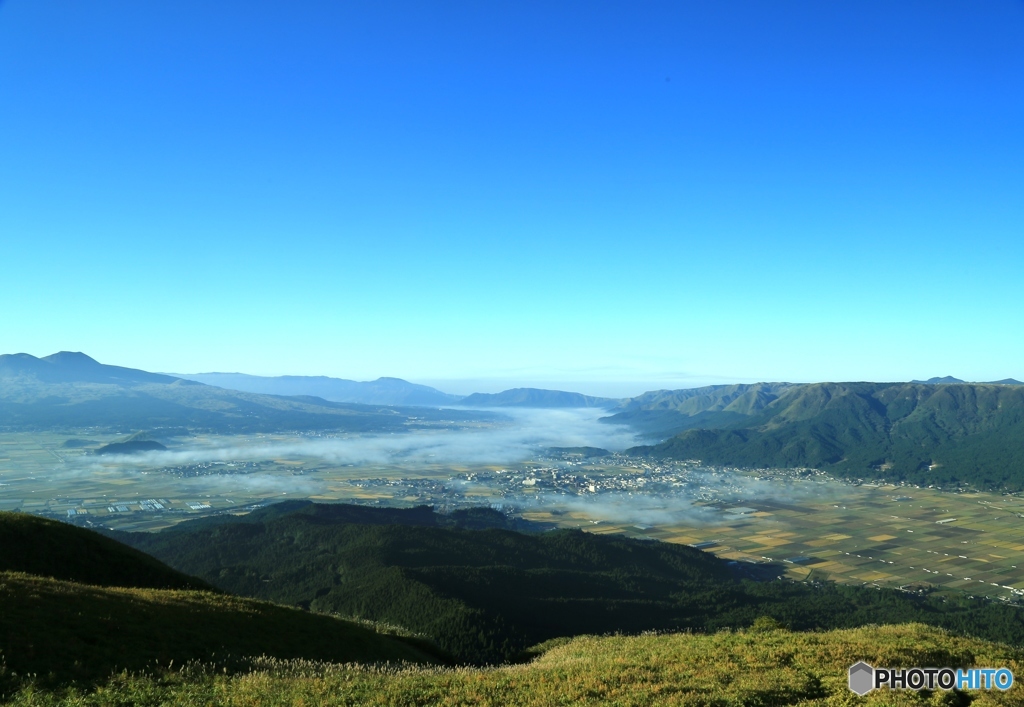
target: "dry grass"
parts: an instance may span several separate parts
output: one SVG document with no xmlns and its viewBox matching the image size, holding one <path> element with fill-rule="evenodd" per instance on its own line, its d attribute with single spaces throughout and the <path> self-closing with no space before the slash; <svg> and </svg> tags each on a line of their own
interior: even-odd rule
<svg viewBox="0 0 1024 707">
<path fill-rule="evenodd" d="M 1020 676 L 1022 652 L 1000 645 L 951 635 L 919 624 L 813 633 L 768 632 L 724 632 L 712 635 L 647 635 L 631 637 L 580 637 L 555 645 L 531 664 L 487 669 L 372 667 L 262 658 L 250 661 L 247 671 L 226 675 L 218 666 L 193 664 L 158 676 L 119 675 L 97 691 L 56 693 L 24 688 L 12 699 L 15 705 L 156 705 L 160 704 L 253 706 L 258 705 L 623 705 L 966 705 L 969 696 L 943 692 L 875 692 L 861 699 L 846 690 L 847 666 L 862 659 L 879 666 L 1007 666 Z M 973 705 L 1024 705 L 1024 689 L 1017 685 L 1007 693 L 978 691 L 969 693 Z"/>
</svg>

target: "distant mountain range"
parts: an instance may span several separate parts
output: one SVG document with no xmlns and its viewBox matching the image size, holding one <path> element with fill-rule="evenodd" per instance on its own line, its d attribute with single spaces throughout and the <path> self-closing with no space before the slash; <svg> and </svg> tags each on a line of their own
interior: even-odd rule
<svg viewBox="0 0 1024 707">
<path fill-rule="evenodd" d="M 237 373 L 202 373 L 198 374 L 174 374 L 180 378 L 229 389 L 255 393 L 291 396 L 316 396 L 330 401 L 382 405 L 489 407 L 523 407 L 546 408 L 571 407 L 615 407 L 620 401 L 614 399 L 595 397 L 572 392 L 531 388 L 516 388 L 497 393 L 476 393 L 466 396 L 452 395 L 428 386 L 416 384 L 397 378 L 383 377 L 374 381 L 364 382 L 321 376 L 291 376 L 263 377 Z"/>
<path fill-rule="evenodd" d="M 377 405 L 444 406 L 458 403 L 463 397 L 444 393 L 432 387 L 412 383 L 398 378 L 382 377 L 374 381 L 364 382 L 321 376 L 291 376 L 265 377 L 236 373 L 200 373 L 196 374 L 175 374 L 177 377 L 223 388 L 253 393 L 289 396 L 316 396 L 328 401 Z"/>
<path fill-rule="evenodd" d="M 544 408 L 584 408 L 588 407 L 603 408 L 611 408 L 620 404 L 619 400 L 584 395 L 579 393 L 531 388 L 516 388 L 493 394 L 475 393 L 460 400 L 459 405 L 470 407 L 521 407 Z"/>
<path fill-rule="evenodd" d="M 216 432 L 244 432 L 294 430 L 397 431 L 418 427 L 481 420 L 488 412 L 342 403 L 311 396 L 278 396 L 231 390 L 171 376 L 102 364 L 82 353 L 63 352 L 39 359 L 27 354 L 0 355 L 0 429 L 24 429 L 101 427 L 127 431 L 143 429 L 178 428 Z"/>
<path fill-rule="evenodd" d="M 127 386 L 146 383 L 171 384 L 177 380 L 173 377 L 145 371 L 102 364 L 81 352 L 61 352 L 39 358 L 24 353 L 0 355 L 0 379 L 34 379 L 41 383 L 88 383 Z"/>
<path fill-rule="evenodd" d="M 1024 384 L 1011 378 L 989 383 L 966 383 L 951 377 L 911 383 L 765 383 L 709 386 L 695 389 L 652 391 L 623 401 L 574 393 L 521 387 L 494 394 L 477 393 L 462 398 L 398 379 L 384 378 L 365 383 L 322 377 L 263 378 L 238 374 L 202 374 L 216 385 L 100 363 L 82 353 L 63 352 L 42 358 L 21 354 L 0 356 L 0 429 L 103 427 L 120 431 L 181 429 L 223 432 L 302 430 L 394 431 L 496 418 L 481 408 L 520 407 L 591 407 L 610 411 L 603 421 L 631 425 L 659 443 L 630 450 L 633 454 L 676 459 L 699 459 L 709 464 L 748 467 L 815 467 L 853 478 L 878 478 L 939 485 L 1024 490 Z M 224 386 L 249 387 L 248 392 Z M 325 394 L 345 401 L 325 400 Z"/>
<path fill-rule="evenodd" d="M 912 383 L 919 384 L 930 384 L 934 385 L 941 384 L 955 384 L 966 383 L 966 381 L 950 376 L 943 377 L 934 377 L 927 380 L 913 380 Z M 1006 385 L 1024 385 L 1024 382 L 1011 378 L 1007 378 L 1001 380 L 988 382 L 989 384 Z"/>
<path fill-rule="evenodd" d="M 288 376 L 269 378 L 239 374 L 200 374 L 183 377 L 103 364 L 80 352 L 61 352 L 40 358 L 26 354 L 0 355 L 0 430 L 101 427 L 118 431 L 149 430 L 176 428 L 214 432 L 242 432 L 288 430 L 332 430 L 380 432 L 496 418 L 490 413 L 465 408 L 516 406 L 541 407 L 609 407 L 618 401 L 559 391 L 524 389 L 462 397 L 392 377 L 363 382 L 325 377 Z"/>
</svg>

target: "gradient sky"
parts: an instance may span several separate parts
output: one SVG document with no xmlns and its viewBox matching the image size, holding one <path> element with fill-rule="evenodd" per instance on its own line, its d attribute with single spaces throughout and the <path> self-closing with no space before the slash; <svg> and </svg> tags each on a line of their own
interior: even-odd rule
<svg viewBox="0 0 1024 707">
<path fill-rule="evenodd" d="M 322 374 L 361 379 L 390 375 L 460 387 L 456 379 L 570 385 L 592 392 L 724 381 L 900 380 L 949 374 L 976 381 L 1024 374 L 1024 1 L 524 2 L 413 2 L 8 0 L 0 5 L 0 352 L 81 350 L 104 362 L 162 371 Z"/>
</svg>

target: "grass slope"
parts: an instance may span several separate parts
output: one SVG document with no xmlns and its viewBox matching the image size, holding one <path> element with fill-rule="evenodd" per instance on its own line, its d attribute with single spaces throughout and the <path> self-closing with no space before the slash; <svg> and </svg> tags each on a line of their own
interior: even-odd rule
<svg viewBox="0 0 1024 707">
<path fill-rule="evenodd" d="M 1024 703 L 1024 691 L 1019 682 L 1007 693 L 980 691 L 961 693 L 897 691 L 874 691 L 862 699 L 847 690 L 847 667 L 861 659 L 877 666 L 1008 667 L 1019 677 L 1024 660 L 1021 652 L 998 644 L 960 638 L 918 624 L 815 633 L 767 632 L 724 632 L 711 635 L 648 635 L 628 637 L 580 637 L 552 646 L 529 665 L 482 669 L 411 669 L 384 671 L 348 666 L 258 661 L 242 674 L 225 674 L 209 669 L 116 678 L 100 692 L 48 692 L 26 687 L 13 697 L 12 705 L 208 704 L 235 705 L 494 705 L 527 706 L 615 704 L 624 707 L 659 705 L 956 705 L 1019 705 Z"/>
<path fill-rule="evenodd" d="M 715 556 L 680 545 L 569 531 L 527 534 L 504 530 L 441 526 L 440 516 L 425 509 L 390 510 L 354 506 L 295 503 L 226 522 L 211 518 L 158 533 L 123 533 L 116 536 L 178 568 L 233 593 L 399 625 L 428 636 L 465 662 L 497 662 L 512 659 L 529 645 L 558 636 L 625 631 L 681 629 L 706 630 L 750 625 L 759 615 L 771 616 L 796 629 L 849 627 L 871 623 L 920 621 L 991 639 L 1024 644 L 1024 613 L 1015 607 L 959 597 L 919 596 L 864 587 L 741 581 Z"/>
<path fill-rule="evenodd" d="M 635 448 L 630 452 L 662 458 L 698 459 L 711 464 L 757 467 L 817 467 L 851 478 L 879 478 L 945 486 L 971 486 L 988 489 L 1024 490 L 1024 386 L 963 384 L 952 385 L 852 383 L 824 383 L 792 386 L 778 392 L 778 396 L 763 406 L 745 406 L 742 411 L 728 409 L 687 411 L 695 426 L 660 444 Z M 727 413 L 729 417 L 708 418 Z"/>
<path fill-rule="evenodd" d="M 0 571 L 19 572 L 88 584 L 125 587 L 172 589 L 213 589 L 206 582 L 174 570 L 150 556 L 95 532 L 27 514 L 0 512 Z"/>
<path fill-rule="evenodd" d="M 425 643 L 381 635 L 363 626 L 268 603 L 224 595 L 202 580 L 179 573 L 146 554 L 88 530 L 25 514 L 0 513 L 0 654 L 10 673 L 38 673 L 45 682 L 103 679 L 120 669 L 139 670 L 158 662 L 238 658 L 265 654 L 278 657 L 338 661 L 437 660 L 440 652 Z"/>
<path fill-rule="evenodd" d="M 161 663 L 237 658 L 262 655 L 341 662 L 408 661 L 426 662 L 437 659 L 424 649 L 399 638 L 386 636 L 353 623 L 277 605 L 208 592 L 104 587 L 62 581 L 19 573 L 4 572 L 0 576 L 0 649 L 8 671 L 21 675 L 36 672 L 45 683 L 103 679 L 120 669 L 139 670 Z"/>
</svg>

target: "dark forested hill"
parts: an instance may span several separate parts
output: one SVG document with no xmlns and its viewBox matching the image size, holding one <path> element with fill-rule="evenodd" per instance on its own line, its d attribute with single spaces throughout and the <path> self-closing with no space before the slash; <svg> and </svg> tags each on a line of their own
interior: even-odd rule
<svg viewBox="0 0 1024 707">
<path fill-rule="evenodd" d="M 203 581 L 174 570 L 146 554 L 95 532 L 27 514 L 0 512 L 0 571 L 19 572 L 88 584 L 124 587 L 170 589 L 211 589 L 210 585 Z"/>
<path fill-rule="evenodd" d="M 447 657 L 427 642 L 380 634 L 369 627 L 264 602 L 228 596 L 202 581 L 173 570 L 152 557 L 92 531 L 24 514 L 0 512 L 0 702 L 7 680 L 34 673 L 41 684 L 101 680 L 120 670 L 152 670 L 159 663 L 217 660 L 225 664 L 251 655 L 313 660 L 377 662 L 392 661 L 436 662 Z"/>
<path fill-rule="evenodd" d="M 880 478 L 946 486 L 969 485 L 981 488 L 1024 490 L 1024 386 L 987 384 L 823 383 L 787 386 L 766 392 L 762 399 L 752 401 L 753 389 L 736 398 L 746 404 L 738 411 L 732 402 L 719 410 L 710 406 L 693 413 L 687 405 L 693 397 L 667 408 L 694 421 L 674 437 L 658 445 L 634 448 L 633 453 L 665 458 L 699 459 L 707 463 L 754 467 L 815 467 L 853 478 Z"/>
<path fill-rule="evenodd" d="M 156 533 L 115 533 L 117 537 L 185 572 L 195 574 L 228 591 L 327 612 L 397 624 L 430 637 L 462 660 L 476 662 L 506 661 L 534 643 L 560 636 L 681 628 L 712 630 L 727 626 L 747 626 L 759 616 L 771 616 L 795 628 L 831 627 L 917 620 L 999 640 L 1024 643 L 1024 619 L 1015 607 L 968 600 L 916 598 L 899 592 L 832 585 L 817 587 L 785 582 L 752 582 L 739 579 L 725 562 L 687 546 L 570 531 L 527 534 L 486 527 L 498 515 L 486 510 L 452 519 L 424 509 L 395 510 L 295 503 L 241 518 L 206 519 Z M 465 528 L 465 518 L 475 518 L 477 530 Z"/>
</svg>

